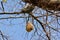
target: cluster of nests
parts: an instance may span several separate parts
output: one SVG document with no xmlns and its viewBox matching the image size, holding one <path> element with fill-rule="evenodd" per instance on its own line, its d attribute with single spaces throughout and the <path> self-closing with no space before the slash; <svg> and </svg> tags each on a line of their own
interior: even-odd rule
<svg viewBox="0 0 60 40">
<path fill-rule="evenodd" d="M 60 3 L 57 2 L 53 3 L 55 2 L 50 2 L 50 0 L 23 0 L 24 2 L 29 3 L 33 5 L 41 8 L 47 10 L 51 10 L 60 11 Z"/>
</svg>

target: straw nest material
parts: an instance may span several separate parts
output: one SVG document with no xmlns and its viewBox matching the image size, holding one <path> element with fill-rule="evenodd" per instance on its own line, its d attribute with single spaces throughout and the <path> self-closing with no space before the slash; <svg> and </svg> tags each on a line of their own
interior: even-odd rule
<svg viewBox="0 0 60 40">
<path fill-rule="evenodd" d="M 24 2 L 29 3 L 33 5 L 41 8 L 47 10 L 51 10 L 60 11 L 60 3 L 56 2 L 50 2 L 50 0 L 23 0 Z"/>
</svg>

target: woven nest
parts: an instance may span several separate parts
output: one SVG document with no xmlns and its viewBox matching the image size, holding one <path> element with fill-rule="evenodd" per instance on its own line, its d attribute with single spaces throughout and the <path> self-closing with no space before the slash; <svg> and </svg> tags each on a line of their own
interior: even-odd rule
<svg viewBox="0 0 60 40">
<path fill-rule="evenodd" d="M 47 10 L 51 10 L 60 11 L 60 3 L 54 2 L 56 3 L 50 3 L 49 0 L 23 0 L 24 2 L 29 3 L 35 6 L 37 6 L 43 9 Z"/>
</svg>

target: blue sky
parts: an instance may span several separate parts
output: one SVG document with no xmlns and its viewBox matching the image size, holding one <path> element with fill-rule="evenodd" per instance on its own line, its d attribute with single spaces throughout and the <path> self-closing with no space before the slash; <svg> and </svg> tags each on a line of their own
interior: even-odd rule
<svg viewBox="0 0 60 40">
<path fill-rule="evenodd" d="M 8 36 L 8 39 L 11 40 L 24 40 L 24 36 L 26 32 L 25 27 L 25 20 L 22 18 L 18 18 L 16 19 L 4 19 L 0 20 L 0 29 L 3 33 L 4 35 Z M 20 11 L 21 7 L 22 8 L 21 4 L 17 3 L 21 0 L 7 0 L 7 3 L 4 3 L 5 12 L 9 12 Z M 9 17 L 11 15 L 0 15 L 0 18 Z M 1 12 L 3 11 L 0 9 L 0 11 Z M 0 7 L 1 8 L 1 4 L 0 3 Z M 1 1 L 2 0 L 0 0 L 0 1 Z M 24 4 L 24 3 L 23 2 L 23 4 Z"/>
</svg>

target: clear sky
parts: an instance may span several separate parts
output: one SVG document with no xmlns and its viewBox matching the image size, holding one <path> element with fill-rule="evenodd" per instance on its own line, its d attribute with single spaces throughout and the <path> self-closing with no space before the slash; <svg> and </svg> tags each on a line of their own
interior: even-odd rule
<svg viewBox="0 0 60 40">
<path fill-rule="evenodd" d="M 25 32 L 26 34 L 24 23 L 25 25 L 25 20 L 22 18 L 17 19 L 19 18 L 15 19 L 4 19 L 0 20 L 0 29 L 3 33 L 4 35 L 8 36 L 8 39 L 11 40 L 24 40 L 24 38 Z M 21 6 L 21 4 L 19 4 L 20 0 L 7 0 L 7 3 L 4 3 L 4 7 L 6 12 L 9 12 L 20 11 L 20 9 L 21 9 L 23 4 L 24 4 L 23 2 Z M 8 17 L 11 15 L 0 15 L 0 19 L 1 18 L 5 17 L 3 18 Z M 1 7 L 0 12 L 2 12 L 1 8 L 2 10 L 1 5 L 0 3 L 0 9 Z M 1 3 L 2 0 L 0 0 Z"/>
</svg>

